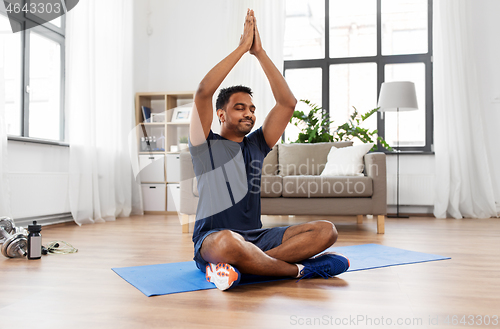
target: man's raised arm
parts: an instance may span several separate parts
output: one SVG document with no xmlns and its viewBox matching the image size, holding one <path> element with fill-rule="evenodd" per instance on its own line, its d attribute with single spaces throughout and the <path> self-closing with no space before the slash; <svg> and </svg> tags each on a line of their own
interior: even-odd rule
<svg viewBox="0 0 500 329">
<path fill-rule="evenodd" d="M 227 75 L 246 52 L 250 50 L 253 42 L 254 28 L 254 22 L 253 11 L 247 10 L 247 14 L 245 19 L 244 30 L 237 48 L 208 72 L 199 85 L 194 98 L 194 106 L 191 118 L 190 131 L 190 140 L 192 145 L 199 145 L 204 143 L 209 133 L 212 122 L 213 114 L 212 98 L 215 92 Z"/>
<path fill-rule="evenodd" d="M 262 47 L 260 36 L 257 27 L 256 22 L 255 25 L 254 40 L 250 52 L 252 54 L 258 59 L 263 69 L 270 84 L 276 104 L 267 116 L 263 124 L 263 134 L 268 146 L 272 148 L 282 135 L 293 114 L 297 101 L 294 96 L 280 71 L 276 67 Z"/>
</svg>

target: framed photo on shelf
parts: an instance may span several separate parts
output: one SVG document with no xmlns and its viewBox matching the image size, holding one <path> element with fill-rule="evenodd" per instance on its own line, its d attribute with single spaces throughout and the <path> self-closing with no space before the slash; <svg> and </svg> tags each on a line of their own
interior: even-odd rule
<svg viewBox="0 0 500 329">
<path fill-rule="evenodd" d="M 153 123 L 160 123 L 165 122 L 165 112 L 160 112 L 162 113 L 151 113 L 151 120 L 149 120 Z"/>
<path fill-rule="evenodd" d="M 190 121 L 191 114 L 193 105 L 193 103 L 185 105 L 174 108 L 174 111 L 172 117 L 171 122 L 178 123 L 189 123 Z"/>
</svg>

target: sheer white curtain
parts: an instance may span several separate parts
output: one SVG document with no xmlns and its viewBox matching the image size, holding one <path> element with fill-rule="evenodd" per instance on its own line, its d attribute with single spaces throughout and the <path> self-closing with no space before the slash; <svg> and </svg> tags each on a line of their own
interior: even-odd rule
<svg viewBox="0 0 500 329">
<path fill-rule="evenodd" d="M 7 148 L 7 135 L 6 128 L 5 111 L 4 107 L 5 103 L 5 90 L 4 71 L 2 66 L 0 66 L 0 217 L 5 216 L 12 217 L 10 206 L 10 198 L 8 177 Z M 3 61 L 0 59 L 0 65 L 3 65 Z"/>
<path fill-rule="evenodd" d="M 489 119 L 480 95 L 482 81 L 478 80 L 477 67 L 478 63 L 473 42 L 474 38 L 481 37 L 472 33 L 471 7 L 480 5 L 475 1 L 461 0 L 434 0 L 434 123 L 436 166 L 436 195 L 434 215 L 439 218 L 450 216 L 457 218 L 484 218 L 497 216 L 492 175 L 494 170 L 493 163 L 487 148 L 488 141 L 493 135 L 485 129 L 486 123 Z"/>
<path fill-rule="evenodd" d="M 279 70 L 283 71 L 283 46 L 284 40 L 285 6 L 284 0 L 244 0 L 238 1 L 228 0 L 225 7 L 227 20 L 226 35 L 220 37 L 226 42 L 227 55 L 238 46 L 240 37 L 243 31 L 243 26 L 247 8 L 253 9 L 254 11 L 264 50 Z M 269 83 L 257 59 L 252 55 L 247 53 L 229 74 L 221 85 L 221 89 L 227 87 L 234 85 L 244 85 L 252 88 L 256 109 L 256 121 L 254 130 L 261 126 L 266 116 L 275 104 Z M 214 113 L 212 128 L 215 132 L 220 132 L 220 125 Z"/>
<path fill-rule="evenodd" d="M 132 48 L 133 37 L 132 22 L 132 0 L 82 1 L 71 11 L 67 14 L 66 63 L 66 108 L 68 115 L 68 131 L 70 147 L 70 207 L 74 220 L 79 224 L 99 222 L 113 220 L 117 217 L 128 216 L 133 212 L 142 213 L 139 186 L 134 180 L 129 152 L 128 134 L 134 128 L 133 115 L 134 110 Z"/>
</svg>

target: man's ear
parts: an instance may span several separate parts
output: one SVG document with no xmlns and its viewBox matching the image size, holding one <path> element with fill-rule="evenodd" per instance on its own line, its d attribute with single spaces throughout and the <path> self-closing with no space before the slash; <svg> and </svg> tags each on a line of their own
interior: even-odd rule
<svg viewBox="0 0 500 329">
<path fill-rule="evenodd" d="M 219 121 L 220 123 L 225 122 L 225 111 L 222 109 L 217 109 L 217 115 L 219 119 Z"/>
</svg>

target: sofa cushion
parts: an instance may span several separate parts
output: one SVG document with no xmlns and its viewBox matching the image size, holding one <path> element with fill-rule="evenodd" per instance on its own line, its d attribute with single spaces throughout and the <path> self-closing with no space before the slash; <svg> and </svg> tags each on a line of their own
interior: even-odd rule
<svg viewBox="0 0 500 329">
<path fill-rule="evenodd" d="M 261 197 L 280 197 L 282 194 L 282 177 L 278 175 L 262 175 L 261 182 Z M 199 194 L 197 186 L 197 178 L 195 177 L 193 178 L 192 191 L 194 196 L 199 198 Z"/>
<path fill-rule="evenodd" d="M 373 143 L 364 144 L 342 148 L 339 149 L 333 146 L 330 151 L 327 158 L 327 162 L 324 169 L 321 173 L 321 176 L 352 176 L 361 175 L 364 168 L 364 161 L 363 159 L 366 153 L 373 147 Z"/>
<path fill-rule="evenodd" d="M 195 197 L 199 197 L 199 194 L 197 186 L 197 179 L 196 175 L 193 179 L 193 183 L 192 188 L 193 194 Z"/>
<path fill-rule="evenodd" d="M 277 175 L 262 175 L 261 182 L 261 197 L 265 198 L 274 197 L 280 197 L 282 194 L 282 187 L 283 179 L 281 176 Z"/>
<path fill-rule="evenodd" d="M 279 144 L 278 152 L 279 166 L 279 174 L 283 176 L 296 175 L 319 175 L 323 170 L 327 161 L 328 154 L 333 146 L 337 148 L 347 147 L 352 145 L 352 141 L 346 142 L 311 143 Z"/>
<path fill-rule="evenodd" d="M 287 176 L 283 177 L 283 197 L 309 198 L 332 197 L 346 197 L 350 198 L 363 197 L 371 197 L 373 192 L 373 183 L 372 178 L 364 176 L 342 176 L 334 177 L 310 176 Z"/>
<path fill-rule="evenodd" d="M 278 145 L 275 145 L 272 149 L 267 155 L 264 160 L 263 165 L 262 171 L 262 175 L 277 175 L 278 173 Z"/>
</svg>

